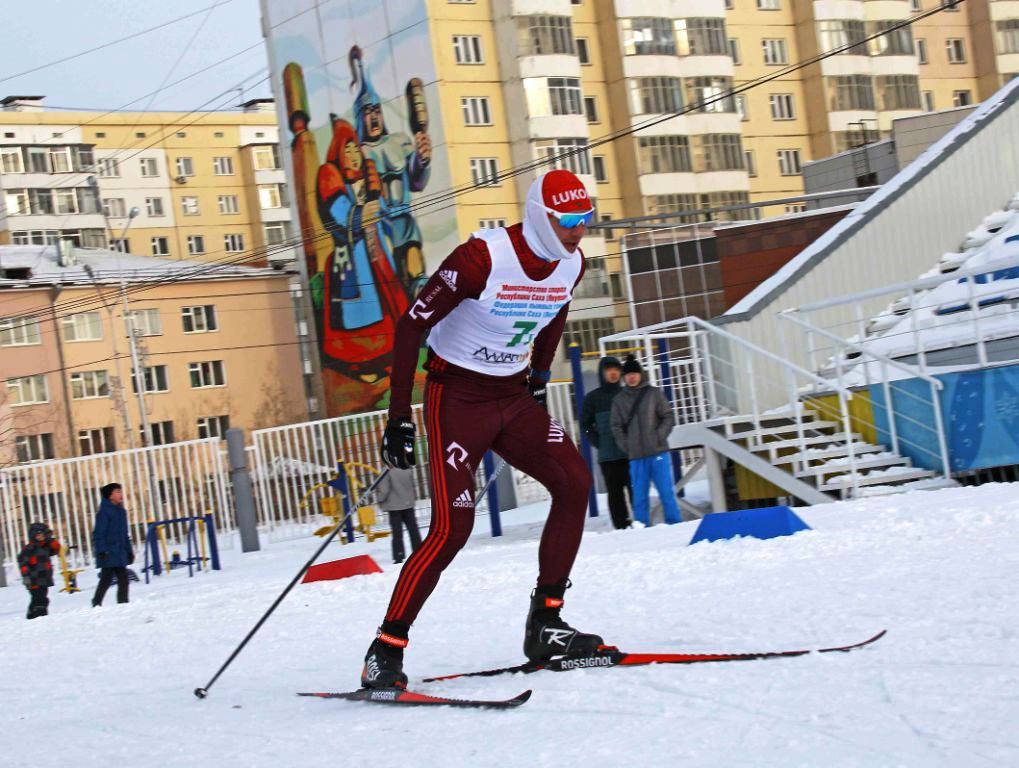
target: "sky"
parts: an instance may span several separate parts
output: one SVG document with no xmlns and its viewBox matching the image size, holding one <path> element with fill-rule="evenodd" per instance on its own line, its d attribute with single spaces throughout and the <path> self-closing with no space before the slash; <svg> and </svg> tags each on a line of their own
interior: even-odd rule
<svg viewBox="0 0 1019 768">
<path fill-rule="evenodd" d="M 244 80 L 243 100 L 272 96 L 266 71 L 267 61 L 260 25 L 259 0 L 90 0 L 81 3 L 70 0 L 35 0 L 13 4 L 7 1 L 4 16 L 4 38 L 19 44 L 0 46 L 0 95 L 45 95 L 47 106 L 93 109 L 224 109 L 240 104 L 242 93 L 236 89 Z M 11 76 L 192 13 L 197 15 L 135 38 L 31 73 Z M 250 46 L 254 48 L 151 97 L 160 86 L 199 71 Z"/>
</svg>

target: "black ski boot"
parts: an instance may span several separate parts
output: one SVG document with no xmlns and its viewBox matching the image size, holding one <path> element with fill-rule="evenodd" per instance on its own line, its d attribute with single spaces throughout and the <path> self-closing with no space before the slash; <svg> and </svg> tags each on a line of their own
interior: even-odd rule
<svg viewBox="0 0 1019 768">
<path fill-rule="evenodd" d="M 525 631 L 523 650 L 526 657 L 532 661 L 543 661 L 556 656 L 586 654 L 592 653 L 604 644 L 602 638 L 596 635 L 583 633 L 571 627 L 561 619 L 560 614 L 565 590 L 569 585 L 568 581 L 566 585 L 553 585 L 539 586 L 532 592 L 530 606 Z"/>
<path fill-rule="evenodd" d="M 403 651 L 407 644 L 406 631 L 402 632 L 403 636 L 392 634 L 380 628 L 377 636 L 367 651 L 361 676 L 361 685 L 365 688 L 406 688 L 408 680 L 407 675 L 403 673 Z"/>
</svg>

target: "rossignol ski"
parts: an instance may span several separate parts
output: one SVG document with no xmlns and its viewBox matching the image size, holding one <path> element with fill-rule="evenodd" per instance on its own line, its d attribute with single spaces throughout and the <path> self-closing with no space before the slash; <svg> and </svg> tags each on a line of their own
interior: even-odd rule
<svg viewBox="0 0 1019 768">
<path fill-rule="evenodd" d="M 485 677 L 518 673 L 527 674 L 540 671 L 568 671 L 578 669 L 603 668 L 621 666 L 638 666 L 656 664 L 690 664 L 714 662 L 747 661 L 804 656 L 813 653 L 828 653 L 852 651 L 874 643 L 886 634 L 886 629 L 863 641 L 849 645 L 815 649 L 757 652 L 715 653 L 628 653 L 611 646 L 606 646 L 591 654 L 559 657 L 544 661 L 528 662 L 512 666 L 464 673 L 460 673 L 424 678 L 422 682 L 435 682 L 467 677 Z"/>
<path fill-rule="evenodd" d="M 528 690 L 512 698 L 503 700 L 479 700 L 450 698 L 425 694 L 398 688 L 385 688 L 373 689 L 363 688 L 358 690 L 347 692 L 300 692 L 299 696 L 315 697 L 327 699 L 339 699 L 382 704 L 420 706 L 446 706 L 458 708 L 487 709 L 510 709 L 520 706 L 530 698 L 532 691 Z"/>
</svg>

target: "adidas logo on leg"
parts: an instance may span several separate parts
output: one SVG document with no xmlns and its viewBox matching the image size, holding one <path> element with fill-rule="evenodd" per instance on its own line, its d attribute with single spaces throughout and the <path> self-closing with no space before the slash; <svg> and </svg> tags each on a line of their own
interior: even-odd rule
<svg viewBox="0 0 1019 768">
<path fill-rule="evenodd" d="M 439 273 L 440 278 L 444 281 L 451 291 L 455 292 L 457 290 L 456 286 L 457 278 L 457 271 L 453 270 L 441 270 Z"/>
<path fill-rule="evenodd" d="M 455 508 L 474 508 L 474 502 L 468 490 L 465 490 L 453 501 L 452 506 Z"/>
</svg>

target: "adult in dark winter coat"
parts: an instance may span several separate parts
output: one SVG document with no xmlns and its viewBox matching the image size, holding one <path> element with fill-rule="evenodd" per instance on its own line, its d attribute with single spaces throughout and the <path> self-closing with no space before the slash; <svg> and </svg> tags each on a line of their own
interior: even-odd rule
<svg viewBox="0 0 1019 768">
<path fill-rule="evenodd" d="M 631 523 L 625 497 L 628 493 L 632 502 L 628 455 L 617 446 L 611 427 L 611 411 L 613 401 L 622 390 L 620 361 L 616 357 L 606 356 L 600 360 L 598 372 L 600 386 L 586 395 L 581 410 L 581 427 L 590 442 L 598 450 L 598 461 L 606 486 L 611 517 L 615 528 L 622 529 L 630 527 Z"/>
<path fill-rule="evenodd" d="M 52 532 L 44 523 L 36 522 L 29 526 L 29 541 L 21 550 L 17 559 L 23 583 L 30 593 L 30 602 L 27 613 L 28 620 L 47 615 L 49 602 L 47 595 L 48 588 L 54 585 L 52 564 L 50 558 L 60 554 L 60 544 L 53 536 Z"/>
<path fill-rule="evenodd" d="M 135 561 L 129 533 L 127 514 L 123 504 L 123 489 L 118 483 L 111 483 L 100 488 L 102 499 L 97 513 L 93 533 L 93 545 L 98 567 L 101 569 L 99 582 L 92 601 L 93 606 L 100 606 L 106 593 L 115 576 L 117 581 L 117 603 L 128 603 L 129 581 L 127 566 Z"/>
<path fill-rule="evenodd" d="M 411 542 L 412 552 L 416 551 L 422 542 L 414 510 L 416 495 L 412 470 L 395 467 L 390 469 L 379 483 L 376 492 L 376 500 L 380 508 L 388 513 L 391 530 L 393 563 L 398 564 L 405 560 L 405 552 L 402 529 L 406 527 Z"/>
<path fill-rule="evenodd" d="M 679 523 L 681 519 L 674 490 L 668 444 L 668 437 L 676 422 L 670 406 L 662 391 L 646 382 L 641 364 L 630 354 L 624 364 L 623 373 L 626 387 L 613 401 L 611 416 L 612 431 L 617 443 L 629 456 L 635 519 L 648 526 L 650 505 L 650 484 L 654 483 L 662 502 L 665 520 L 668 524 Z"/>
</svg>

